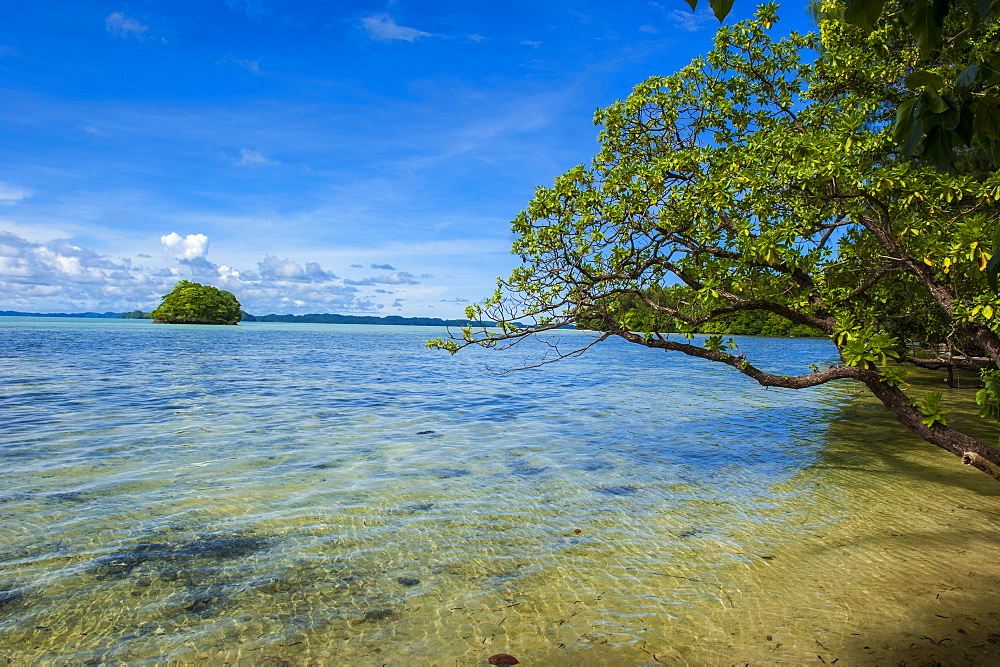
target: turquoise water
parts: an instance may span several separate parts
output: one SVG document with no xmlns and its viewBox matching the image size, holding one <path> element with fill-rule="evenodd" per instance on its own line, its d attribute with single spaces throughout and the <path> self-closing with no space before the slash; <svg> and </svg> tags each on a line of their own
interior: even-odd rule
<svg viewBox="0 0 1000 667">
<path fill-rule="evenodd" d="M 143 321 L 0 318 L 0 659 L 16 662 L 305 662 L 349 664 L 483 664 L 492 653 L 513 653 L 526 664 L 641 664 L 836 659 L 868 661 L 997 655 L 992 594 L 998 581 L 1000 503 L 995 482 L 906 435 L 849 384 L 802 392 L 768 390 L 713 365 L 615 342 L 540 369 L 497 375 L 486 369 L 519 366 L 543 348 L 501 353 L 471 350 L 452 358 L 422 346 L 441 329 L 245 323 L 237 327 L 164 326 Z M 769 370 L 796 374 L 836 356 L 828 342 L 813 340 L 740 339 L 749 359 L 774 358 Z M 563 346 L 585 341 L 587 333 L 560 332 Z"/>
</svg>

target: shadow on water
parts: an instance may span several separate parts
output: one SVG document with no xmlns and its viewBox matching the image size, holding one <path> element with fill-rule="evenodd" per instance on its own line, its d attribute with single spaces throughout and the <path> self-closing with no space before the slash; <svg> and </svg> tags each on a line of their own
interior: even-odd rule
<svg viewBox="0 0 1000 667">
<path fill-rule="evenodd" d="M 823 539 L 802 543 L 798 558 L 810 569 L 838 573 L 836 586 L 848 582 L 867 593 L 867 603 L 853 602 L 855 614 L 873 615 L 871 609 L 879 609 L 879 620 L 839 639 L 837 650 L 825 654 L 851 662 L 903 664 L 985 664 L 1000 661 L 1000 611 L 991 592 L 1000 587 L 1000 574 L 994 566 L 1000 555 L 1000 483 L 977 470 L 962 465 L 958 457 L 920 439 L 896 422 L 880 403 L 865 391 L 849 389 L 833 414 L 815 460 L 803 473 L 824 480 L 817 509 L 843 512 L 843 522 L 824 531 Z M 915 372 L 910 390 L 918 398 L 925 391 L 944 389 L 949 421 L 963 425 L 987 442 L 996 440 L 996 427 L 980 421 L 974 399 L 975 384 L 971 379 L 963 390 L 943 388 L 939 373 Z"/>
</svg>

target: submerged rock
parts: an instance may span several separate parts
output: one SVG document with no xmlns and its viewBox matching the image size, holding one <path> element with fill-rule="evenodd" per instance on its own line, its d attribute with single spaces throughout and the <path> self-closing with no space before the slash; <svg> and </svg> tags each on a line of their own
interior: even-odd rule
<svg viewBox="0 0 1000 667">
<path fill-rule="evenodd" d="M 212 591 L 202 591 L 189 600 L 184 609 L 187 613 L 203 617 L 209 616 L 217 612 L 217 608 L 225 599 L 223 593 Z"/>
<path fill-rule="evenodd" d="M 426 502 L 420 503 L 413 503 L 405 506 L 404 509 L 408 510 L 411 514 L 418 511 L 426 511 L 431 509 L 434 507 L 434 503 Z"/>
<path fill-rule="evenodd" d="M 435 477 L 442 479 L 446 479 L 471 475 L 471 470 L 460 468 L 441 468 L 434 471 Z"/>
<path fill-rule="evenodd" d="M 194 557 L 224 559 L 232 559 L 244 557 L 262 550 L 269 542 L 266 538 L 253 535 L 247 536 L 236 534 L 206 535 L 180 547 L 177 551 L 177 555 L 181 557 Z"/>
<path fill-rule="evenodd" d="M 141 543 L 124 552 L 100 557 L 94 560 L 94 569 L 99 579 L 121 579 L 130 575 L 134 569 L 145 563 L 154 563 L 165 571 L 164 578 L 168 580 L 178 579 L 178 573 L 188 567 L 182 564 L 195 559 L 222 560 L 230 560 L 248 556 L 264 549 L 270 544 L 270 539 L 261 536 L 241 534 L 207 534 L 190 541 L 172 544 L 162 543 Z M 177 562 L 181 562 L 180 567 L 173 566 Z"/>
<path fill-rule="evenodd" d="M 596 487 L 596 491 L 604 494 L 621 496 L 632 495 L 639 492 L 639 488 L 629 485 L 604 485 Z"/>
<path fill-rule="evenodd" d="M 364 621 L 374 621 L 388 619 L 398 614 L 393 609 L 379 609 L 377 610 L 370 610 L 365 612 L 364 617 Z"/>
<path fill-rule="evenodd" d="M 22 592 L 17 591 L 8 590 L 6 591 L 0 591 L 0 609 L 1 609 L 20 600 L 24 597 Z"/>
<path fill-rule="evenodd" d="M 407 577 L 403 576 L 396 579 L 397 583 L 407 587 L 417 586 L 420 582 L 419 578 L 412 577 Z"/>
<path fill-rule="evenodd" d="M 489 664 L 494 665 L 502 665 L 506 666 L 519 664 L 519 661 L 514 656 L 507 654 L 495 654 L 488 659 Z"/>
</svg>

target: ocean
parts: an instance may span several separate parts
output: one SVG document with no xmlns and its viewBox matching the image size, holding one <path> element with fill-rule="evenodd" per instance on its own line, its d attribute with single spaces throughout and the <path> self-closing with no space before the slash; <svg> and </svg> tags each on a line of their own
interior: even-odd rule
<svg viewBox="0 0 1000 667">
<path fill-rule="evenodd" d="M 466 350 L 453 357 L 423 346 L 443 328 L 245 323 L 235 327 L 155 325 L 148 321 L 4 317 L 0 319 L 0 663 L 486 664 L 493 654 L 512 654 L 524 664 L 733 664 L 747 662 L 1000 661 L 1000 607 L 994 602 L 1000 576 L 1000 484 L 903 430 L 855 384 L 843 383 L 802 391 L 766 389 L 726 368 L 613 340 L 542 368 L 508 371 L 587 343 L 592 333 L 568 331 L 506 351 Z M 742 353 L 768 370 L 795 375 L 836 360 L 836 350 L 825 340 L 737 338 Z"/>
</svg>

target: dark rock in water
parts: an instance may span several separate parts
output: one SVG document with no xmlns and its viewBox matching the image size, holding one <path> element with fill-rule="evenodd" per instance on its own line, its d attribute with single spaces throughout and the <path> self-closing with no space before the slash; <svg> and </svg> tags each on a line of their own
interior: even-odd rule
<svg viewBox="0 0 1000 667">
<path fill-rule="evenodd" d="M 330 468 L 335 467 L 333 463 L 332 463 L 326 462 L 328 463 L 322 463 L 315 465 L 309 467 L 312 469 L 326 469 Z"/>
<path fill-rule="evenodd" d="M 220 593 L 212 592 L 203 592 L 192 598 L 184 608 L 188 613 L 204 617 L 214 614 L 217 610 L 216 608 L 223 599 L 223 597 Z"/>
<path fill-rule="evenodd" d="M 506 666 L 519 664 L 519 661 L 515 657 L 508 654 L 495 654 L 488 659 L 489 664 L 494 665 L 501 665 Z"/>
<path fill-rule="evenodd" d="M 267 538 L 253 535 L 231 534 L 212 534 L 201 536 L 191 541 L 179 544 L 141 543 L 126 552 L 99 557 L 94 562 L 94 568 L 99 579 L 121 579 L 130 575 L 135 568 L 147 562 L 155 563 L 161 571 L 168 570 L 162 575 L 165 580 L 176 580 L 179 576 L 173 566 L 165 564 L 179 561 L 183 562 L 195 559 L 224 560 L 246 557 L 263 549 L 270 543 Z M 187 566 L 181 564 L 181 572 Z"/>
<path fill-rule="evenodd" d="M 424 435 L 433 434 L 436 432 L 432 430 L 425 430 L 423 431 L 417 432 L 417 435 Z"/>
<path fill-rule="evenodd" d="M 418 585 L 421 581 L 417 578 L 411 577 L 399 577 L 395 580 L 403 586 L 410 587 Z"/>
<path fill-rule="evenodd" d="M 0 591 L 0 609 L 1 609 L 10 604 L 14 603 L 23 598 L 23 593 L 7 590 L 9 591 Z"/>
<path fill-rule="evenodd" d="M 383 620 L 395 616 L 396 612 L 390 609 L 381 609 L 379 610 L 370 610 L 365 612 L 364 620 L 367 621 Z"/>
<path fill-rule="evenodd" d="M 469 469 L 453 468 L 440 468 L 435 471 L 435 478 L 444 479 L 467 476 L 472 473 Z"/>
<path fill-rule="evenodd" d="M 680 538 L 685 538 L 692 537 L 700 533 L 702 531 L 699 529 L 691 529 L 681 532 L 679 535 Z"/>
<path fill-rule="evenodd" d="M 268 543 L 267 539 L 259 536 L 227 535 L 207 535 L 198 538 L 177 550 L 177 555 L 183 557 L 195 557 L 219 559 L 232 559 L 244 557 L 262 550 Z"/>
<path fill-rule="evenodd" d="M 405 509 L 410 510 L 411 514 L 417 511 L 425 511 L 429 510 L 434 507 L 434 503 L 423 502 L 425 503 L 415 503 L 405 506 Z"/>
<path fill-rule="evenodd" d="M 62 492 L 51 494 L 47 497 L 55 501 L 67 502 L 74 503 L 81 503 L 85 502 L 89 499 L 83 492 Z"/>
<path fill-rule="evenodd" d="M 628 485 L 604 485 L 604 486 L 595 487 L 598 492 L 612 495 L 621 496 L 632 495 L 638 493 L 639 489 L 636 487 Z"/>
<path fill-rule="evenodd" d="M 169 546 L 164 544 L 150 543 L 140 543 L 128 552 L 100 557 L 95 560 L 95 566 L 99 578 L 121 579 L 131 574 L 134 569 L 145 562 L 170 558 Z"/>
</svg>

